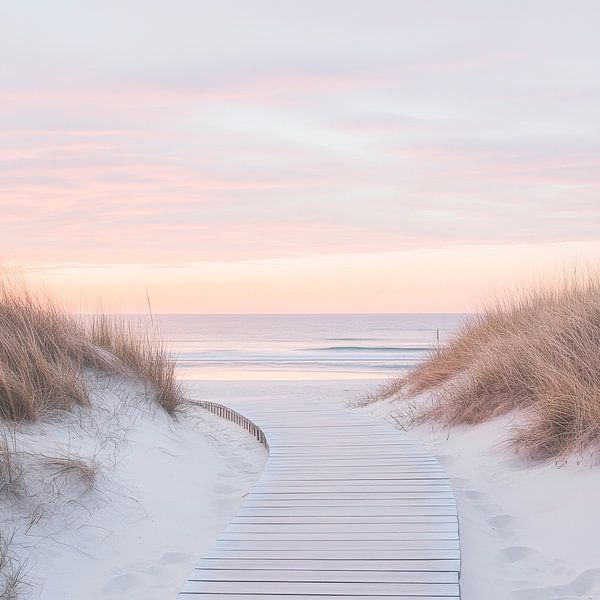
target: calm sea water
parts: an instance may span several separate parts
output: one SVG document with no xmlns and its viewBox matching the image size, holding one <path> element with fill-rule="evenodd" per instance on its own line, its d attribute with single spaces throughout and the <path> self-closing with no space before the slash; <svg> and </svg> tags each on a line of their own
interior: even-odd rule
<svg viewBox="0 0 600 600">
<path fill-rule="evenodd" d="M 428 351 L 444 341 L 464 321 L 464 315 L 446 314 L 363 315 L 158 315 L 153 318 L 169 342 L 177 361 L 180 376 L 186 379 L 225 380 L 372 379 L 386 378 L 413 366 L 426 357 Z"/>
</svg>

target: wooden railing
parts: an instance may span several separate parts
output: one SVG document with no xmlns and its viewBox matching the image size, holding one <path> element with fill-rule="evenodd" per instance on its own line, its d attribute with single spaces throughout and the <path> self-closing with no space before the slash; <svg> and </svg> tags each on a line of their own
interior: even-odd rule
<svg viewBox="0 0 600 600">
<path fill-rule="evenodd" d="M 268 441 L 263 431 L 254 423 L 251 420 L 228 407 L 217 403 L 205 401 L 201 401 L 199 405 L 212 413 L 218 416 L 226 419 L 234 423 L 243 428 L 256 438 L 265 448 L 269 449 Z"/>
</svg>

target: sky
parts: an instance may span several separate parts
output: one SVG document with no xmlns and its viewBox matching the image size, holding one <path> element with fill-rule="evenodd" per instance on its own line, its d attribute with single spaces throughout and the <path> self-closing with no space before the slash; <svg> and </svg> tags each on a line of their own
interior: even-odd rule
<svg viewBox="0 0 600 600">
<path fill-rule="evenodd" d="M 289 1 L 118 0 L 6 0 L 0 4 L 0 260 L 40 278 L 76 306 L 99 304 L 121 313 L 144 310 L 149 296 L 155 312 L 424 312 L 473 310 L 491 294 L 569 266 L 600 263 L 600 2 L 319 0 Z"/>
</svg>

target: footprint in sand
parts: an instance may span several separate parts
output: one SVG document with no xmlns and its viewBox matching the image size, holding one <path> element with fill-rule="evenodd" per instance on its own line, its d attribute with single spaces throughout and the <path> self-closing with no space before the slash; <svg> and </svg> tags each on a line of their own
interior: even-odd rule
<svg viewBox="0 0 600 600">
<path fill-rule="evenodd" d="M 449 480 L 452 486 L 458 489 L 462 489 L 470 486 L 471 485 L 471 481 L 467 479 L 458 477 L 450 477 Z"/>
<path fill-rule="evenodd" d="M 504 548 L 500 552 L 505 562 L 512 563 L 539 557 L 540 553 L 533 548 L 525 546 L 515 546 L 517 545 Z"/>
<path fill-rule="evenodd" d="M 246 461 L 235 461 L 233 464 L 234 467 L 238 469 L 243 470 L 248 473 L 248 470 L 254 471 L 256 470 L 254 465 L 253 464 Z"/>
<path fill-rule="evenodd" d="M 210 502 L 211 508 L 218 510 L 228 510 L 228 511 L 234 507 L 236 503 L 236 499 L 228 498 L 220 498 Z"/>
<path fill-rule="evenodd" d="M 488 497 L 485 493 L 474 490 L 466 490 L 461 493 L 465 496 L 470 500 L 482 500 Z"/>
<path fill-rule="evenodd" d="M 555 589 L 562 594 L 576 594 L 580 597 L 598 598 L 600 594 L 600 568 L 585 570 L 577 576 L 568 584 L 561 586 L 556 586 Z"/>
<path fill-rule="evenodd" d="M 506 514 L 499 514 L 491 517 L 487 520 L 488 524 L 497 529 L 506 531 L 516 529 L 516 522 L 515 518 L 510 515 Z"/>
<path fill-rule="evenodd" d="M 590 600 L 600 598 L 600 568 L 585 570 L 567 584 L 558 585 L 526 589 L 516 590 L 516 597 L 525 600 L 529 600 L 574 599 L 579 598 Z"/>
<path fill-rule="evenodd" d="M 104 596 L 109 598 L 116 597 L 126 597 L 137 589 L 141 582 L 139 576 L 133 573 L 128 573 L 111 577 L 108 582 L 102 589 Z"/>
<path fill-rule="evenodd" d="M 498 505 L 492 502 L 488 494 L 472 489 L 457 489 L 457 497 L 463 497 L 469 502 L 478 510 L 486 515 L 497 512 L 502 509 Z"/>
<path fill-rule="evenodd" d="M 171 565 L 185 563 L 191 559 L 191 555 L 186 553 L 178 552 L 167 552 L 163 554 L 159 560 L 159 563 L 163 565 Z"/>
<path fill-rule="evenodd" d="M 443 455 L 436 455 L 437 460 L 438 460 L 441 465 L 446 466 L 453 464 L 455 461 L 454 457 L 450 455 L 445 455 L 441 454 Z"/>
<path fill-rule="evenodd" d="M 230 485 L 226 483 L 216 483 L 212 489 L 214 493 L 221 494 L 230 494 L 239 490 L 237 487 Z"/>
<path fill-rule="evenodd" d="M 149 575 L 155 578 L 157 577 L 161 577 L 165 571 L 164 567 L 154 564 L 147 567 L 141 571 L 143 573 L 147 575 Z"/>
<path fill-rule="evenodd" d="M 237 474 L 232 472 L 226 471 L 222 471 L 217 473 L 218 476 L 224 478 L 232 478 L 237 477 Z"/>
</svg>

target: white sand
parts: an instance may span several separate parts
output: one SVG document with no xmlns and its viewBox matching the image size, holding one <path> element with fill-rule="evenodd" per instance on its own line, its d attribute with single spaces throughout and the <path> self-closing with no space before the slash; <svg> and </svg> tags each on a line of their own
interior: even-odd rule
<svg viewBox="0 0 600 600">
<path fill-rule="evenodd" d="M 132 387 L 96 385 L 94 410 L 66 416 L 55 423 L 28 425 L 17 430 L 16 443 L 26 470 L 27 494 L 17 501 L 4 498 L 0 501 L 0 517 L 3 533 L 15 531 L 12 548 L 16 558 L 27 563 L 25 597 L 58 600 L 105 599 L 120 598 L 145 600 L 173 598 L 199 559 L 236 512 L 244 493 L 251 488 L 262 469 L 267 454 L 257 441 L 236 426 L 198 410 L 175 422 L 144 399 L 132 397 Z M 54 465 L 40 466 L 40 455 L 49 457 L 66 455 L 93 458 L 101 467 L 94 489 L 88 490 L 74 474 L 60 474 Z"/>
</svg>

